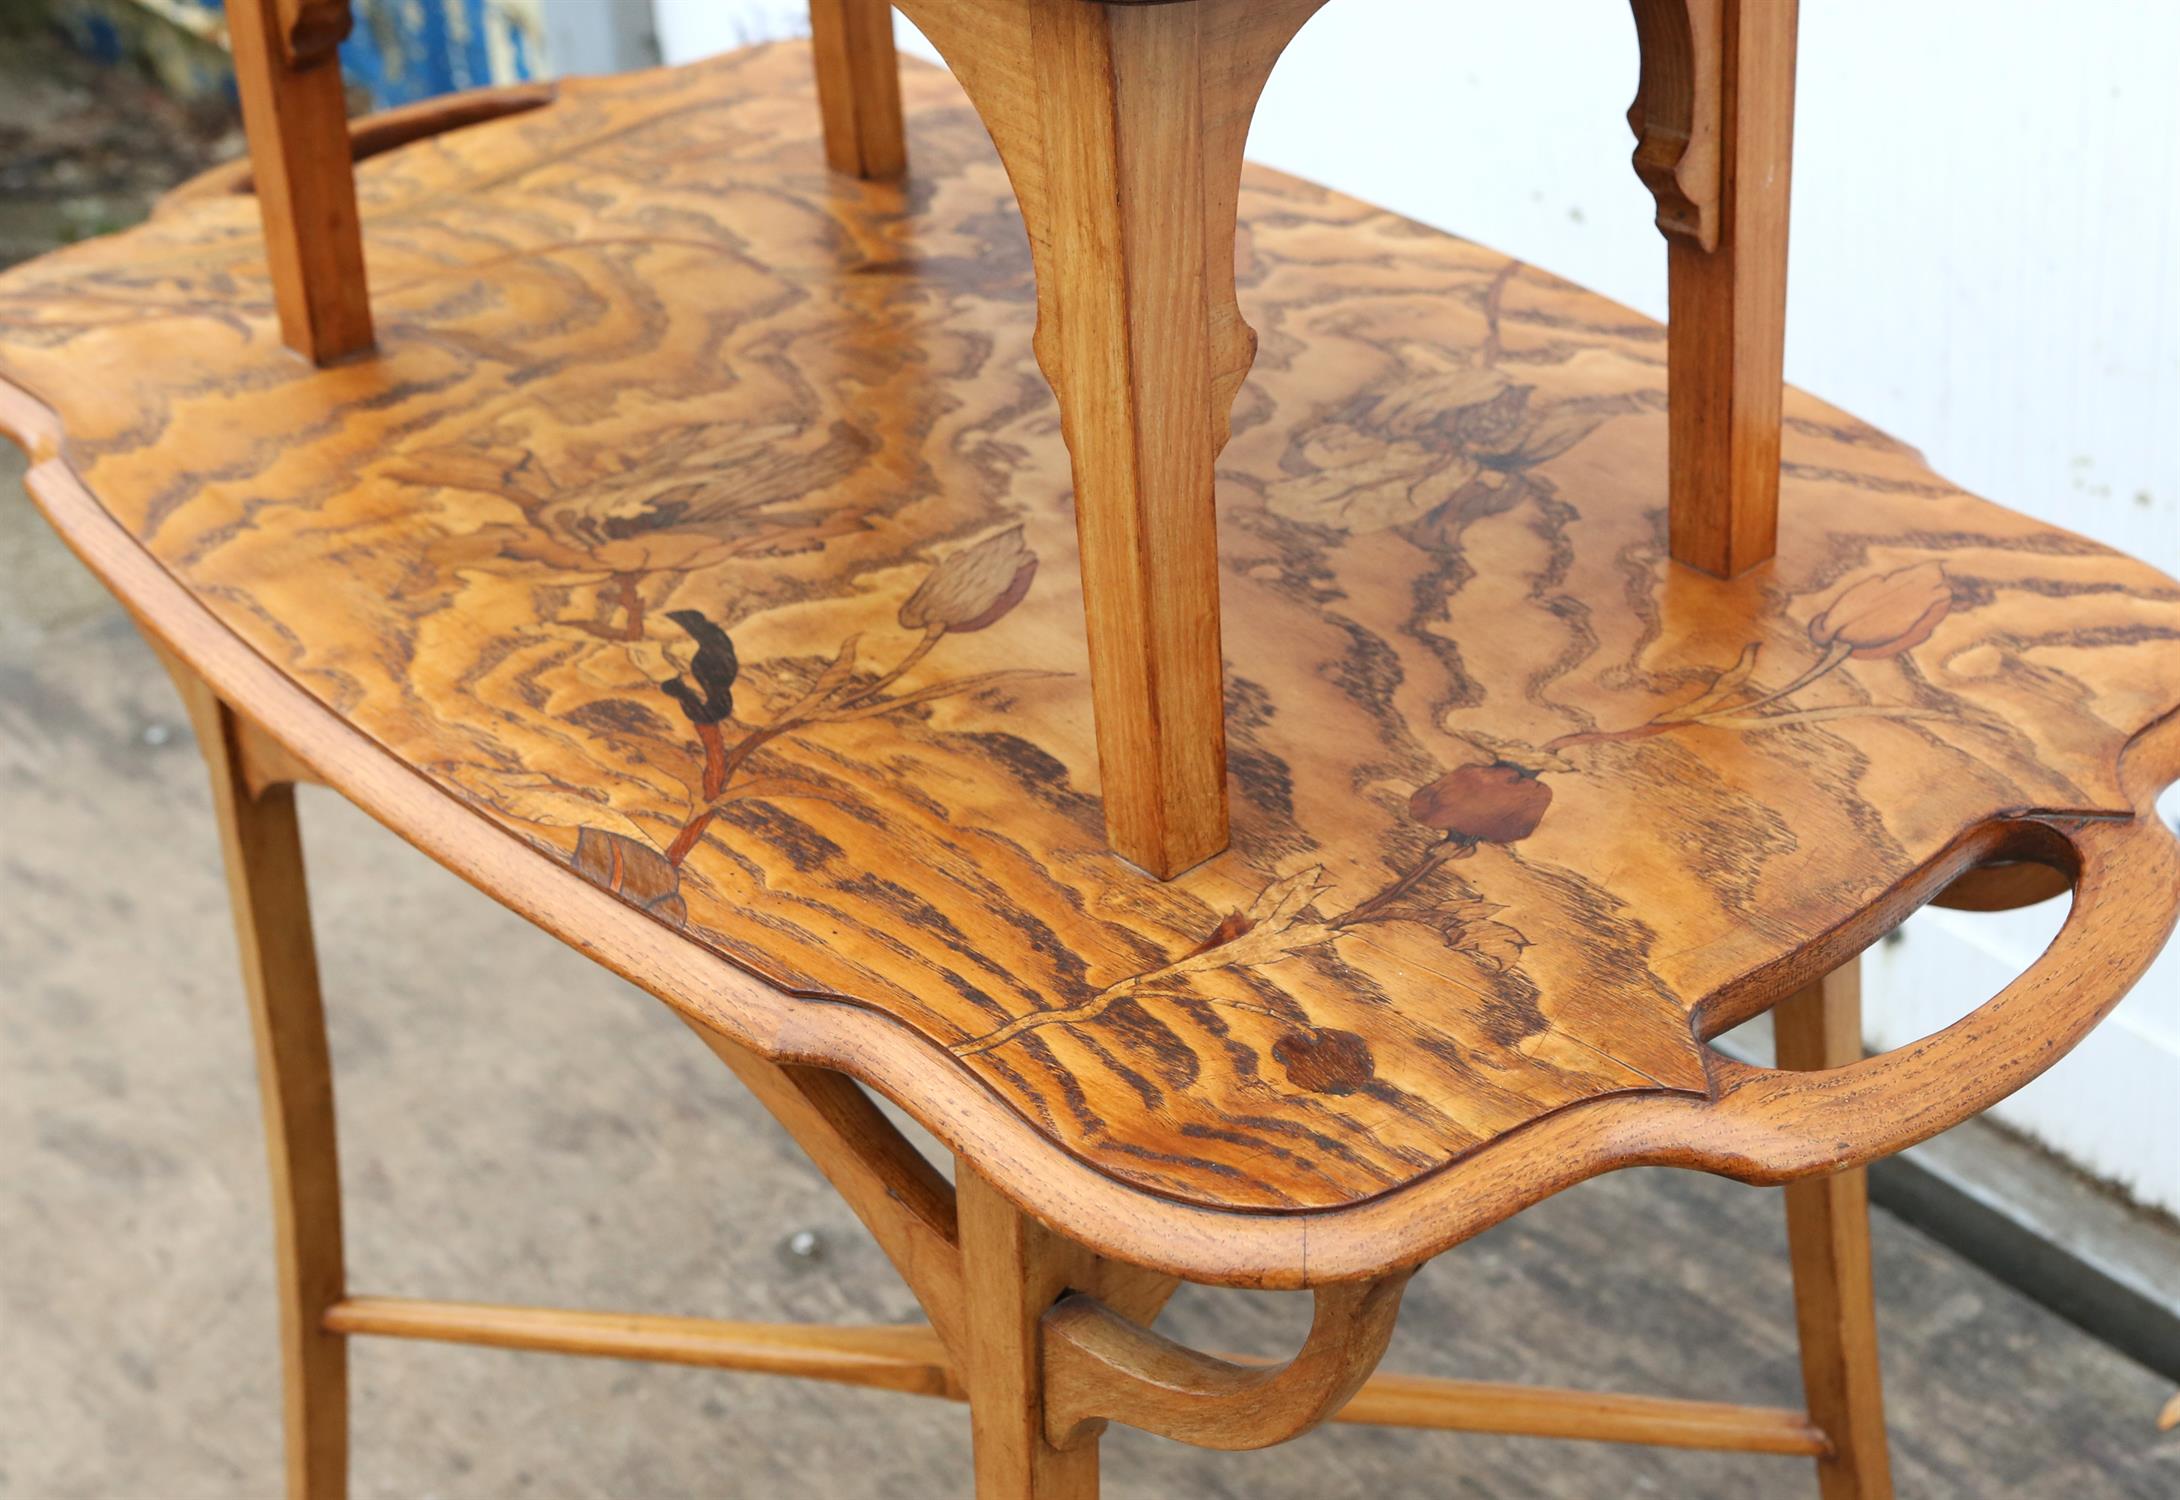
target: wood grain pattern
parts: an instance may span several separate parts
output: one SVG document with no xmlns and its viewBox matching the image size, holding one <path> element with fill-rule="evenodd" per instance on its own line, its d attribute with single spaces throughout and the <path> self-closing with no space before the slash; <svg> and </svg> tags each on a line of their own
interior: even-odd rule
<svg viewBox="0 0 2180 1500">
<path fill-rule="evenodd" d="M 957 1168 L 964 1284 L 969 1290 L 965 1371 L 971 1409 L 976 1494 L 980 1500 L 1095 1500 L 1099 1487 L 1097 1431 L 1089 1431 L 1065 1451 L 1047 1440 L 1044 1416 L 1045 1377 L 1041 1328 L 1046 1312 L 1070 1290 L 1095 1287 L 1096 1257 L 1017 1208 L 963 1160 Z"/>
<path fill-rule="evenodd" d="M 1891 1500 L 1894 1494 L 1885 1421 L 1870 1250 L 1867 1172 L 1860 1168 L 1786 1185 L 1785 1196 L 1806 1402 L 1813 1420 L 1830 1438 L 1830 1449 L 1817 1464 L 1822 1500 Z M 1795 1071 L 1843 1068 L 1861 1057 L 1863 1032 L 1859 965 L 1849 965 L 1789 998 L 1774 1012 L 1778 1065 Z"/>
<path fill-rule="evenodd" d="M 1682 238 L 1707 253 L 1718 248 L 1723 190 L 1725 67 L 1724 29 L 1726 0 L 1632 0 L 1640 51 L 1641 81 L 1627 117 L 1637 142 L 1632 165 L 1657 202 L 1656 226 L 1669 238 Z"/>
<path fill-rule="evenodd" d="M 841 1067 L 889 1092 L 1020 1200 L 1102 1252 L 1214 1281 L 1284 1286 L 1380 1275 L 1598 1170 L 1668 1160 L 1770 1181 L 1873 1155 L 1950 1124 L 2043 1068 L 2112 1004 L 2162 940 L 2176 899 L 2169 840 L 2140 810 L 2178 770 L 2180 590 L 2153 570 L 1953 490 L 1903 448 L 1811 398 L 1791 393 L 1779 558 L 1732 582 L 1671 568 L 1665 545 L 1664 339 L 1651 323 L 1495 254 L 1268 172 L 1245 178 L 1241 293 L 1265 340 L 1220 476 L 1234 845 L 1177 882 L 1151 883 L 1104 851 L 1063 446 L 1030 350 L 1032 283 L 1012 191 L 955 86 L 923 68 L 904 76 L 921 175 L 907 191 L 825 173 L 803 51 L 782 48 L 631 79 L 566 83 L 555 105 L 375 158 L 360 169 L 385 344 L 376 360 L 313 373 L 282 356 L 250 204 L 211 197 L 0 277 L 0 377 L 0 422 L 33 447 L 32 487 L 69 539 L 190 662 L 327 781 L 501 899 L 768 1058 Z M 1925 1048 L 1807 1079 L 1739 1070 L 1701 1043 L 1853 954 L 1979 859 L 2022 854 L 2086 868 L 2075 919 L 2037 972 Z"/>
<path fill-rule="evenodd" d="M 1185 5 L 1116 7 L 1073 0 L 912 0 L 904 9 L 952 63 L 997 146 L 1024 216 L 1038 292 L 1037 358 L 1057 396 L 1072 465 L 1104 819 L 1114 851 L 1161 878 L 1171 878 L 1222 850 L 1229 838 L 1214 462 L 1230 433 L 1230 405 L 1256 345 L 1234 302 L 1235 188 L 1248 121 L 1279 51 L 1324 0 L 1203 0 Z"/>
<path fill-rule="evenodd" d="M 1041 1403 L 1046 1437 L 1063 1451 L 1093 1438 L 1104 1420 L 1113 1420 L 1195 1445 L 1235 1451 L 1269 1447 L 1306 1433 L 1348 1405 L 1374 1369 L 1391 1339 L 1408 1276 L 1403 1272 L 1381 1280 L 1322 1289 L 1315 1294 L 1315 1317 L 1301 1350 L 1277 1367 L 1235 1362 L 1178 1344 L 1116 1314 L 1097 1298 L 1076 1293 L 1057 1302 L 1043 1317 L 1044 1392 Z"/>
<path fill-rule="evenodd" d="M 325 1312 L 326 1329 L 339 1336 L 384 1336 L 513 1350 L 639 1360 L 794 1377 L 960 1400 L 965 1397 L 936 1331 L 927 1326 L 814 1326 L 377 1297 L 355 1297 L 340 1301 Z"/>
<path fill-rule="evenodd" d="M 345 1296 L 343 1225 L 332 1073 L 292 785 L 252 786 L 240 721 L 185 668 L 174 673 L 208 764 L 257 1062 L 271 1190 L 283 1375 L 286 1483 L 288 1500 L 341 1500 L 348 1492 L 348 1386 L 346 1344 L 324 1326 L 325 1312 Z"/>
<path fill-rule="evenodd" d="M 1734 577 L 1771 559 L 1778 548 L 1784 336 L 1798 0 L 1641 0 L 1637 16 L 1662 8 L 1680 14 L 1695 47 L 1693 72 L 1684 79 L 1694 96 L 1690 150 L 1676 165 L 1693 170 L 1715 149 L 1692 212 L 1695 232 L 1669 226 L 1662 192 L 1660 226 L 1668 229 L 1671 416 L 1670 551 L 1682 563 L 1722 577 Z M 1646 69 L 1639 134 L 1649 135 L 1649 119 L 1666 88 Z M 1645 40 L 1678 28 L 1654 22 L 1641 28 Z M 1656 188 L 1664 179 L 1646 171 L 1644 179 Z M 1716 194 L 1706 213 L 1701 194 Z M 1715 116 L 1715 137 L 1704 138 Z"/>
<path fill-rule="evenodd" d="M 1341 1423 L 1372 1424 L 1599 1442 L 1628 1443 L 1713 1451 L 1745 1451 L 1797 1456 L 1819 1456 L 1827 1450 L 1826 1437 L 1799 1411 L 1660 1397 L 1376 1374 L 1332 1420 Z"/>
<path fill-rule="evenodd" d="M 348 20 L 347 0 L 315 0 L 299 8 L 296 0 L 237 0 L 226 16 L 280 326 L 287 345 L 312 363 L 327 365 L 371 347 L 374 336 L 349 148 L 345 96 L 335 48 Z"/>
<path fill-rule="evenodd" d="M 811 43 L 827 162 L 836 171 L 871 180 L 894 180 L 908 169 L 891 6 L 884 0 L 814 0 L 810 8 Z"/>
</svg>

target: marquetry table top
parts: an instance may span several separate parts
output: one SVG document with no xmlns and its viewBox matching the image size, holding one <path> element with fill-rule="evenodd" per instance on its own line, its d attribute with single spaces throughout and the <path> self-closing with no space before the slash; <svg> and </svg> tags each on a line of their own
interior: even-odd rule
<svg viewBox="0 0 2180 1500">
<path fill-rule="evenodd" d="M 2180 586 L 2147 566 L 1957 491 L 1900 444 L 1810 397 L 1789 393 L 1778 559 L 1730 583 L 1672 566 L 1664 551 L 1665 341 L 1654 323 L 1527 266 L 1299 181 L 1252 168 L 1244 183 L 1241 306 L 1263 337 L 1219 482 L 1233 836 L 1228 852 L 1164 885 L 1108 854 L 1100 823 L 1067 458 L 1030 346 L 1034 293 L 1020 219 L 978 120 L 940 72 L 905 75 L 918 174 L 901 189 L 826 174 L 801 50 L 771 49 L 671 72 L 563 85 L 556 104 L 372 158 L 359 168 L 379 354 L 316 371 L 280 347 L 250 200 L 193 195 L 141 228 L 0 275 L 0 418 L 42 457 L 33 484 L 58 524 L 156 630 L 331 781 L 473 881 L 768 1055 L 839 1065 L 881 1088 L 1046 1207 L 1137 1194 L 1145 1227 L 1334 1214 L 1398 1198 L 1515 1143 L 1566 1142 L 1562 1180 L 1630 1159 L 1768 1164 L 1758 1146 L 1702 1157 L 1700 1121 L 1726 1075 L 1704 1042 L 1873 940 L 1975 859 L 2072 827 L 2132 825 L 2177 754 L 2127 761 L 2180 701 Z M 1557 1186 L 1472 1166 L 1471 1188 L 1437 1208 L 1445 1235 Z M 1208 1239 L 1166 1258 L 1245 1274 Z"/>
</svg>

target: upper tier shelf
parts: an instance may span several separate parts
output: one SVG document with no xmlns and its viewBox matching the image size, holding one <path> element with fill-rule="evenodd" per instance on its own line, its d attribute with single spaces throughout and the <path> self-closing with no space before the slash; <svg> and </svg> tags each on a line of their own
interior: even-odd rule
<svg viewBox="0 0 2180 1500">
<path fill-rule="evenodd" d="M 988 140 L 947 76 L 914 66 L 904 79 L 916 168 L 902 189 L 827 174 L 803 49 L 563 87 L 553 106 L 377 155 L 360 168 L 379 352 L 315 371 L 279 345 L 252 201 L 199 194 L 139 228 L 0 276 L 0 373 L 20 391 L 0 416 L 45 457 L 33 482 L 57 524 L 161 635 L 338 787 L 510 903 L 761 1051 L 842 1066 L 888 1091 L 1052 1219 L 1099 1212 L 1098 1244 L 1220 1280 L 1351 1274 L 1374 1250 L 1445 1242 L 1574 1178 L 1632 1159 L 1799 1171 L 1823 1143 L 1707 1135 L 1734 1074 L 1702 1044 L 1874 939 L 2021 823 L 2129 828 L 2178 754 L 2122 768 L 2122 753 L 2180 701 L 2180 588 L 2150 568 L 1957 491 L 1895 441 L 1791 392 L 1778 559 L 1730 583 L 1666 560 L 1664 337 L 1651 321 L 1489 251 L 1283 176 L 1251 169 L 1243 193 L 1242 307 L 1264 338 L 1219 483 L 1234 833 L 1230 852 L 1166 885 L 1108 855 L 1100 823 L 1067 458 L 1030 346 L 1033 292 L 1023 231 Z M 2112 962 L 2147 962 L 2147 927 Z"/>
</svg>

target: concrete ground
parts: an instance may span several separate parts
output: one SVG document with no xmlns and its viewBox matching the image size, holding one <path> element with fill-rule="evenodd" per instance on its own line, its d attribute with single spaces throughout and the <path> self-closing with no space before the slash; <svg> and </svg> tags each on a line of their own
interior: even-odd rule
<svg viewBox="0 0 2180 1500">
<path fill-rule="evenodd" d="M 12 1500 L 165 1500 L 276 1495 L 280 1470 L 268 1211 L 250 1053 L 201 768 L 169 685 L 127 621 L 35 516 L 10 449 L 0 473 L 0 1495 Z M 352 1283 L 359 1291 L 762 1318 L 893 1320 L 916 1316 L 905 1289 L 793 1147 L 668 1011 L 497 908 L 332 796 L 306 790 L 304 811 L 339 1082 Z M 965 1494 L 967 1421 L 961 1408 L 916 1398 L 681 1369 L 360 1340 L 355 1356 L 355 1486 L 360 1497 L 928 1497 Z M 1440 1259 L 1415 1283 L 1388 1368 L 1790 1404 L 1798 1388 L 1778 1196 L 1687 1174 L 1639 1171 L 1585 1185 Z M 2155 1500 L 2180 1494 L 2180 1433 L 2158 1434 L 2159 1380 L 1881 1214 L 1876 1252 L 1900 1493 L 1925 1500 Z M 1174 1496 L 1743 1497 L 1815 1493 L 1802 1461 L 1346 1428 L 1260 1455 L 1209 1455 L 1125 1431 L 1106 1442 L 1107 1494 L 1129 1500 Z M 1210 1346 L 1291 1349 L 1307 1313 L 1299 1299 L 1189 1290 L 1161 1325 Z M 815 1257 L 784 1248 L 804 1228 L 818 1235 Z"/>
<path fill-rule="evenodd" d="M 269 1223 L 252 1065 L 202 772 L 171 689 L 125 619 L 38 519 L 0 442 L 0 1500 L 180 1500 L 276 1496 L 281 1486 Z M 504 913 L 330 795 L 302 797 L 339 1082 L 352 1285 L 359 1291 L 749 1318 L 895 1320 L 917 1316 L 909 1295 L 813 1170 L 667 1010 Z M 916 1398 L 681 1369 L 360 1340 L 354 1356 L 355 1493 L 377 1497 L 939 1497 L 967 1492 L 967 1420 L 961 1408 Z M 1585 1185 L 1440 1259 L 1415 1282 L 1388 1368 L 1792 1404 L 1798 1384 L 1778 1196 L 1683 1174 L 1640 1171 Z M 2180 1495 L 2180 1436 L 2155 1429 L 2165 1385 L 1881 1213 L 1876 1248 L 1899 1491 L 1920 1500 L 2155 1500 Z M 1110 1497 L 1680 1497 L 1815 1496 L 1806 1464 L 1790 1460 L 1343 1428 L 1261 1455 L 1207 1455 L 1122 1430 L 1105 1443 Z M 10 38 L 0 58 L 1 259 L 139 215 L 146 195 L 217 147 L 154 119 L 140 142 L 114 136 L 109 82 Z M 1208 1346 L 1291 1350 L 1307 1319 L 1304 1299 L 1188 1290 L 1161 1326 Z M 816 1255 L 786 1250 L 800 1230 L 815 1232 Z"/>
</svg>

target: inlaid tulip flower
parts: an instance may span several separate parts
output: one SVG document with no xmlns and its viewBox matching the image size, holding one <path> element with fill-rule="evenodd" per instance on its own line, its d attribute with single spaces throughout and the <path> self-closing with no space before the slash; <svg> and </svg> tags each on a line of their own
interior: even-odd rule
<svg viewBox="0 0 2180 1500">
<path fill-rule="evenodd" d="M 1808 628 L 1813 643 L 1858 659 L 1877 660 L 1895 657 L 1928 639 L 1951 608 L 1953 591 L 1941 563 L 1925 562 L 1857 582 L 1841 594 Z"/>
<path fill-rule="evenodd" d="M 1548 742 L 1541 749 L 1554 754 L 1580 745 L 1638 739 L 1695 726 L 1741 730 L 1771 729 L 1857 718 L 1913 719 L 1939 717 L 1936 711 L 1913 706 L 1854 703 L 1803 709 L 1784 707 L 1784 701 L 1852 660 L 1883 660 L 1898 657 L 1927 640 L 1951 609 L 1954 594 L 1942 563 L 1930 560 L 1857 581 L 1846 589 L 1809 623 L 1809 638 L 1821 654 L 1797 676 L 1776 690 L 1760 691 L 1752 686 L 1762 645 L 1751 642 L 1732 665 L 1719 671 L 1702 694 L 1639 725 L 1619 729 L 1568 734 Z"/>
<path fill-rule="evenodd" d="M 831 795 L 788 772 L 744 777 L 749 761 L 769 744 L 818 726 L 869 719 L 1014 680 L 1049 674 L 1004 669 L 897 691 L 897 685 L 945 636 L 987 629 L 1025 598 L 1038 564 L 1017 525 L 986 538 L 937 564 L 898 610 L 899 623 L 921 635 L 882 672 L 863 667 L 862 634 L 849 635 L 811 681 L 790 689 L 782 703 L 753 728 L 739 705 L 745 667 L 727 627 L 702 610 L 681 607 L 666 614 L 688 644 L 667 648 L 675 672 L 657 687 L 678 706 L 701 748 L 703 770 L 696 805 L 670 844 L 660 853 L 624 832 L 581 826 L 573 864 L 593 881 L 677 925 L 685 918 L 679 872 L 727 803 L 738 797 L 821 797 Z"/>
<path fill-rule="evenodd" d="M 1534 389 L 1490 365 L 1454 360 L 1437 350 L 1408 347 L 1382 386 L 1328 411 L 1295 432 L 1282 467 L 1284 475 L 1266 491 L 1265 503 L 1274 516 L 1358 534 L 1408 526 L 1524 481 L 1531 472 L 1575 446 L 1623 407 L 1618 401 L 1543 403 L 1533 401 Z"/>
<path fill-rule="evenodd" d="M 1461 767 L 1416 790 L 1409 799 L 1410 817 L 1445 834 L 1448 840 L 1464 846 L 1470 853 L 1478 843 L 1505 844 L 1516 842 L 1534 832 L 1552 802 L 1552 789 L 1533 772 L 1503 760 L 1491 764 Z"/>
<path fill-rule="evenodd" d="M 922 631 L 964 633 L 980 631 L 995 623 L 1026 596 L 1039 561 L 1024 545 L 1022 528 L 1017 526 L 995 534 L 941 562 L 901 606 L 898 617 L 903 628 Z"/>
</svg>

